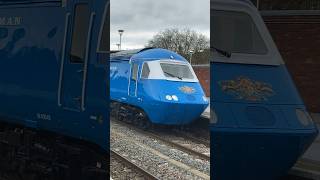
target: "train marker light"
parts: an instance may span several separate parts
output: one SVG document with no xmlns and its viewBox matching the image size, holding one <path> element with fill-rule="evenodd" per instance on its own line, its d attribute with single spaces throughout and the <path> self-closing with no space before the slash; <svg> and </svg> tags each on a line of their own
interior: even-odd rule
<svg viewBox="0 0 320 180">
<path fill-rule="evenodd" d="M 178 101 L 179 100 L 177 96 L 176 95 L 172 95 L 172 99 L 175 101 Z"/>
<path fill-rule="evenodd" d="M 166 95 L 166 99 L 170 101 L 173 99 L 170 95 Z"/>
</svg>

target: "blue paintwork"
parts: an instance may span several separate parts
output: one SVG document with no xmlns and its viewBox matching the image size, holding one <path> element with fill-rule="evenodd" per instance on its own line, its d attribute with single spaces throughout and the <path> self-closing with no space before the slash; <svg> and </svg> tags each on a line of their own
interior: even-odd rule
<svg viewBox="0 0 320 180">
<path fill-rule="evenodd" d="M 0 17 L 10 18 L 11 17 L 21 17 L 22 20 L 20 24 L 12 25 L 0 24 L 0 31 L 8 31 L 7 35 L 0 36 L 0 115 L 1 121 L 22 125 L 40 130 L 44 130 L 87 141 L 98 145 L 106 151 L 109 149 L 109 115 L 108 111 L 109 97 L 108 93 L 109 89 L 108 85 L 109 81 L 107 74 L 109 74 L 109 68 L 107 63 L 108 57 L 107 53 L 96 53 L 99 36 L 100 28 L 103 21 L 103 16 L 108 0 L 93 1 L 89 0 L 80 0 L 68 1 L 64 6 L 61 1 L 19 0 L 15 1 L 0 1 Z M 81 96 L 83 80 L 83 73 L 80 71 L 84 69 L 84 64 L 72 64 L 69 59 L 73 19 L 73 7 L 79 3 L 88 3 L 90 7 L 90 11 L 95 13 L 92 29 L 88 58 L 88 71 L 85 87 L 85 96 L 84 111 L 80 107 L 79 102 L 74 102 L 75 96 Z M 68 25 L 66 41 L 65 60 L 62 76 L 61 101 L 61 107 L 58 103 L 58 91 L 63 50 L 65 26 L 67 13 L 70 13 L 70 20 Z"/>
<path fill-rule="evenodd" d="M 158 124 L 176 125 L 187 124 L 198 118 L 208 105 L 208 103 L 202 99 L 205 95 L 199 82 L 185 82 L 151 79 L 141 79 L 140 75 L 142 68 L 143 62 L 148 61 L 164 59 L 172 59 L 180 61 L 187 62 L 183 57 L 173 52 L 163 49 L 148 49 L 143 51 L 130 55 L 132 56 L 112 57 L 111 60 L 110 70 L 111 88 L 110 95 L 112 100 L 132 105 L 141 108 L 148 116 L 151 122 Z M 137 96 L 128 95 L 128 89 L 131 94 L 135 92 L 131 92 L 133 88 L 128 88 L 128 78 L 130 77 L 130 58 L 131 60 L 131 64 L 135 63 L 139 65 L 139 76 L 137 88 Z M 192 94 L 185 94 L 178 89 L 183 86 L 192 87 L 196 92 Z M 177 95 L 180 101 L 170 101 L 165 98 L 166 95 Z"/>
<path fill-rule="evenodd" d="M 226 180 L 241 179 L 252 180 L 269 180 L 276 179 L 285 175 L 298 159 L 312 143 L 318 133 L 317 128 L 310 119 L 309 123 L 304 124 L 299 120 L 296 114 L 296 110 L 299 109 L 307 114 L 306 108 L 284 64 L 276 65 L 261 65 L 233 63 L 218 62 L 213 60 L 211 64 L 211 111 L 212 123 L 210 127 L 211 135 L 211 165 L 212 179 L 219 180 L 221 179 Z M 231 0 L 229 6 L 234 7 Z M 258 11 L 255 16 L 259 16 Z M 239 4 L 235 7 L 240 8 Z"/>
<path fill-rule="evenodd" d="M 213 95 L 211 99 L 212 108 L 215 112 L 217 117 L 217 123 L 211 126 L 211 133 L 213 138 L 211 140 L 211 150 L 213 155 L 211 161 L 215 162 L 213 166 L 213 177 L 217 179 L 232 179 L 242 177 L 246 179 L 275 179 L 285 174 L 294 164 L 297 158 L 301 156 L 312 142 L 317 133 L 316 127 L 312 124 L 305 126 L 300 123 L 296 115 L 296 109 L 306 109 L 284 65 L 278 66 L 248 65 L 216 63 L 211 63 L 211 80 L 212 78 L 211 92 Z M 273 87 L 274 95 L 263 101 L 254 101 L 238 99 L 231 95 L 222 91 L 220 87 L 219 82 L 223 80 L 235 79 L 240 76 L 245 76 L 257 81 L 270 83 Z M 259 108 L 266 110 L 268 113 L 263 114 Z"/>
</svg>

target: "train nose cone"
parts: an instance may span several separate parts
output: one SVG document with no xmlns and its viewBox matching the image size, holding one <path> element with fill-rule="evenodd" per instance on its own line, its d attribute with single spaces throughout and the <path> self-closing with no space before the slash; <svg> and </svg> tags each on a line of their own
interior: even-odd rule
<svg viewBox="0 0 320 180">
<path fill-rule="evenodd" d="M 178 100 L 175 100 L 175 98 L 172 98 L 172 100 L 164 102 L 165 104 L 165 115 L 164 122 L 167 124 L 175 124 L 177 125 L 188 124 L 195 120 L 199 118 L 208 105 L 208 101 L 201 96 L 199 95 L 179 95 L 181 96 L 177 96 Z"/>
<path fill-rule="evenodd" d="M 277 130 L 263 129 L 223 128 L 219 128 L 211 128 L 211 161 L 213 164 L 212 174 L 214 179 L 241 179 L 254 180 L 258 179 L 265 180 L 276 179 L 287 173 L 297 160 L 301 156 L 305 150 L 312 142 L 318 133 L 317 129 L 301 130 Z"/>
</svg>

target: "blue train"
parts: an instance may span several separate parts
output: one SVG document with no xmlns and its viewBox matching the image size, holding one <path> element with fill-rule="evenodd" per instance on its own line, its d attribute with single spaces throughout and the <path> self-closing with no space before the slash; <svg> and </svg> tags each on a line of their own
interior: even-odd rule
<svg viewBox="0 0 320 180">
<path fill-rule="evenodd" d="M 123 113 L 126 117 L 120 116 L 126 119 L 130 119 L 145 127 L 152 124 L 173 125 L 182 125 L 187 124 L 200 117 L 201 114 L 208 105 L 208 101 L 198 80 L 190 64 L 181 56 L 168 50 L 156 48 L 147 48 L 143 49 L 127 51 L 123 51 L 111 54 L 110 63 L 110 98 L 113 103 L 112 110 L 118 114 L 125 110 Z"/>
<path fill-rule="evenodd" d="M 43 175 L 47 175 L 54 179 L 80 179 L 90 177 L 106 179 L 109 168 L 108 158 L 109 150 L 109 63 L 109 0 L 0 0 L 0 166 L 1 172 L 16 172 L 17 176 L 26 179 L 44 179 Z M 18 175 L 22 171 L 27 173 Z M 29 172 L 35 172 L 32 176 Z"/>
<path fill-rule="evenodd" d="M 211 0 L 211 47 L 213 54 L 211 65 L 211 122 L 210 126 L 211 136 L 211 145 L 212 179 L 223 180 L 243 179 L 250 180 L 273 180 L 285 175 L 310 145 L 318 133 L 317 129 L 310 116 L 289 74 L 280 54 L 259 13 L 250 1 L 230 0 Z"/>
</svg>

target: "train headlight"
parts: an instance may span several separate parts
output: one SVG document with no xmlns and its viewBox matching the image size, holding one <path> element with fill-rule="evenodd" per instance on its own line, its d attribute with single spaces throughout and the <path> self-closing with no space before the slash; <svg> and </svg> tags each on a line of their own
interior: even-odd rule
<svg viewBox="0 0 320 180">
<path fill-rule="evenodd" d="M 172 96 L 168 95 L 166 95 L 166 99 L 170 101 L 173 100 Z"/>
<path fill-rule="evenodd" d="M 298 119 L 302 125 L 307 126 L 311 124 L 312 123 L 312 119 L 308 112 L 307 112 L 304 110 L 300 109 L 296 109 L 296 115 Z"/>
<path fill-rule="evenodd" d="M 175 101 L 178 101 L 179 100 L 177 96 L 176 95 L 172 95 L 172 99 Z"/>
</svg>

